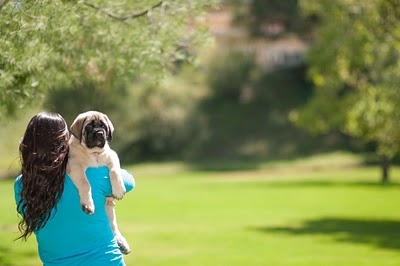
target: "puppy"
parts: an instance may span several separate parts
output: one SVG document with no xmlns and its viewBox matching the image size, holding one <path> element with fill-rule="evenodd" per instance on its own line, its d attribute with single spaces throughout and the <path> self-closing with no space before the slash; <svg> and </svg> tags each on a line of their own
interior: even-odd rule
<svg viewBox="0 0 400 266">
<path fill-rule="evenodd" d="M 117 199 L 122 199 L 126 191 L 120 172 L 120 163 L 117 153 L 110 148 L 109 143 L 112 139 L 114 128 L 110 120 L 105 114 L 95 111 L 88 111 L 77 116 L 70 128 L 71 136 L 69 142 L 70 149 L 67 167 L 67 172 L 77 189 L 80 197 L 81 208 L 85 213 L 90 215 L 94 213 L 95 209 L 92 197 L 91 188 L 85 174 L 86 168 L 91 167 L 107 166 L 109 169 L 113 197 Z M 118 229 L 112 200 L 107 199 L 106 210 L 113 232 L 122 253 L 127 254 L 130 252 L 129 245 Z"/>
</svg>

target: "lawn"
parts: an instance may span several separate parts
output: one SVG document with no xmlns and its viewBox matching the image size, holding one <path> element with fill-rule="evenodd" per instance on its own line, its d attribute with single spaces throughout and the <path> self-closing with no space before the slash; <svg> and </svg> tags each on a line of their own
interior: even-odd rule
<svg viewBox="0 0 400 266">
<path fill-rule="evenodd" d="M 135 174 L 137 188 L 117 204 L 117 213 L 120 229 L 134 249 L 130 255 L 125 256 L 127 265 L 150 266 L 154 265 L 177 266 L 232 266 L 293 265 L 297 266 L 378 265 L 400 265 L 400 179 L 400 167 L 392 170 L 393 184 L 383 186 L 378 183 L 379 172 L 378 168 L 337 164 L 328 157 L 331 166 L 315 167 L 310 161 L 296 161 L 289 164 L 281 163 L 275 165 L 259 164 L 248 170 L 195 170 L 186 164 L 143 164 L 127 168 Z M 16 265 L 20 266 L 39 265 L 34 236 L 28 242 L 12 241 L 18 236 L 17 221 L 13 199 L 12 180 L 2 180 L 0 184 L 0 265 Z"/>
</svg>

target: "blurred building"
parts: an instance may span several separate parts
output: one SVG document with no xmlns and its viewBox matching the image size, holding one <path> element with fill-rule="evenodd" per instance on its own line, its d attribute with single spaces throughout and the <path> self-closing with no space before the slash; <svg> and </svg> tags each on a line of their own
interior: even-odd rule
<svg viewBox="0 0 400 266">
<path fill-rule="evenodd" d="M 255 53 L 256 62 L 263 70 L 267 71 L 297 66 L 304 63 L 304 55 L 308 48 L 308 45 L 298 37 L 293 34 L 282 34 L 286 30 L 283 24 L 267 20 L 259 25 L 262 36 L 254 37 L 250 37 L 248 29 L 244 26 L 234 22 L 234 13 L 229 5 L 222 5 L 220 8 L 212 10 L 207 14 L 206 21 L 216 39 L 217 45 L 226 49 L 239 49 Z"/>
</svg>

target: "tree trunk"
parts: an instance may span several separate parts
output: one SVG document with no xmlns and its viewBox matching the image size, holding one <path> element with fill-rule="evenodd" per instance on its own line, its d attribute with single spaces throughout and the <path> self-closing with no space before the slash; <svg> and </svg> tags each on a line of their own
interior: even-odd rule
<svg viewBox="0 0 400 266">
<path fill-rule="evenodd" d="M 381 183 L 385 184 L 389 182 L 389 175 L 390 163 L 390 159 L 386 156 L 382 156 L 382 160 L 381 165 L 382 172 Z"/>
</svg>

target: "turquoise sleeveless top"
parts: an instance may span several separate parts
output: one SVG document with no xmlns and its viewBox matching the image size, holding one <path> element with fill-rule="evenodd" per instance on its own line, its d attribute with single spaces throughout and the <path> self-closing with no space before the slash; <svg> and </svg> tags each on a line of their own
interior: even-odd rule
<svg viewBox="0 0 400 266">
<path fill-rule="evenodd" d="M 103 266 L 116 265 L 125 265 L 123 258 L 115 239 L 105 210 L 106 200 L 106 196 L 110 196 L 112 191 L 108 167 L 100 167 L 98 168 L 88 168 L 86 174 L 92 189 L 92 195 L 95 206 L 95 213 L 92 215 L 87 215 L 81 210 L 78 192 L 72 181 L 66 174 L 64 190 L 61 198 L 57 205 L 57 210 L 53 209 L 49 220 L 43 228 L 35 232 L 36 238 L 38 245 L 38 251 L 40 258 L 45 266 L 60 265 L 76 266 L 89 265 Z M 132 175 L 125 170 L 121 170 L 127 192 L 134 188 L 135 182 Z M 16 204 L 20 201 L 21 181 L 21 176 L 18 176 L 15 181 L 14 188 Z"/>
</svg>

